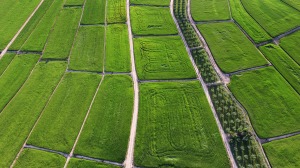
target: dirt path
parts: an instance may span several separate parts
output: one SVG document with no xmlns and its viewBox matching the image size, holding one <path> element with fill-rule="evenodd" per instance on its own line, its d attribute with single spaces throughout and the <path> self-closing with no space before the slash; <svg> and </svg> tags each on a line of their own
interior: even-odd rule
<svg viewBox="0 0 300 168">
<path fill-rule="evenodd" d="M 283 139 L 298 135 L 300 135 L 300 131 L 299 131 L 297 132 L 296 132 L 288 134 L 278 136 L 270 138 L 262 139 L 260 139 L 262 144 L 274 141 Z"/>
<path fill-rule="evenodd" d="M 130 15 L 130 0 L 127 0 L 126 4 L 127 14 L 127 21 L 129 38 L 130 48 L 131 62 L 132 70 L 132 74 L 131 74 L 134 86 L 134 104 L 132 120 L 130 134 L 129 140 L 127 153 L 126 158 L 123 164 L 125 168 L 132 168 L 133 166 L 134 153 L 134 149 L 136 133 L 137 123 L 138 115 L 139 95 L 138 79 L 135 65 L 134 50 L 133 42 L 133 38 L 131 26 Z"/>
<path fill-rule="evenodd" d="M 197 66 L 194 61 L 189 48 L 185 39 L 182 33 L 177 21 L 173 12 L 173 6 L 174 0 L 171 0 L 170 8 L 171 14 L 178 30 L 181 37 L 184 43 L 189 56 L 191 62 L 192 62 L 194 69 L 196 72 L 198 79 L 201 84 L 204 91 L 209 104 L 214 116 L 216 122 L 220 133 L 225 147 L 227 153 L 229 157 L 230 162 L 232 167 L 237 168 L 237 166 L 233 156 L 231 152 L 230 147 L 227 136 L 222 128 L 220 121 L 219 122 L 218 117 L 215 109 L 212 102 L 207 86 L 203 80 Z M 190 5 L 190 0 L 188 2 L 188 11 L 190 17 L 190 10 L 189 3 Z M 191 17 L 188 18 L 191 19 Z"/>
<path fill-rule="evenodd" d="M 16 39 L 27 24 L 34 15 L 39 8 L 42 4 L 44 1 L 45 0 L 41 0 L 41 1 L 32 13 L 27 19 L 25 22 L 18 31 L 13 38 L 4 49 L 1 53 L 0 55 L 0 59 L 2 59 L 2 58 L 5 54 L 9 48 L 13 43 Z"/>
</svg>

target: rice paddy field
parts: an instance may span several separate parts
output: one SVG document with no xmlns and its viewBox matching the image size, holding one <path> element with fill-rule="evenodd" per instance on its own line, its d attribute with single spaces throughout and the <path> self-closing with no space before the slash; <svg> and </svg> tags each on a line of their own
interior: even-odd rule
<svg viewBox="0 0 300 168">
<path fill-rule="evenodd" d="M 0 168 L 115 168 L 119 167 L 130 168 L 136 167 L 143 168 L 253 168 L 296 168 L 300 166 L 300 48 L 300 3 L 295 0 L 120 0 L 0 0 Z"/>
</svg>

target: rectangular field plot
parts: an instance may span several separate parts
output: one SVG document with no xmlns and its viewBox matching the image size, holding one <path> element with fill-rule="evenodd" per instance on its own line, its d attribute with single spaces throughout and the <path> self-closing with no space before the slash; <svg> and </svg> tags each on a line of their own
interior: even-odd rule
<svg viewBox="0 0 300 168">
<path fill-rule="evenodd" d="M 293 132 L 300 130 L 300 125 L 298 124 L 300 119 L 300 97 L 297 93 L 281 75 L 272 67 L 268 67 L 263 69 L 258 70 L 244 73 L 240 75 L 233 76 L 231 79 L 231 83 L 229 87 L 232 92 L 247 110 L 250 117 L 252 123 L 257 133 L 261 138 L 265 138 L 272 137 Z"/>
<path fill-rule="evenodd" d="M 81 135 L 74 153 L 77 154 L 107 160 L 114 161 L 122 163 L 125 159 L 129 137 L 130 129 L 133 107 L 133 90 L 132 81 L 130 76 L 110 75 L 112 76 L 105 76 L 104 80 L 101 86 L 91 110 L 85 126 Z"/>
<path fill-rule="evenodd" d="M 43 113 L 41 118 L 34 130 L 29 140 L 28 139 L 28 144 L 64 152 L 68 154 L 71 150 L 78 134 L 95 92 L 99 82 L 100 82 L 100 75 L 87 73 L 67 73 L 64 77 Z"/>
<path fill-rule="evenodd" d="M 147 5 L 163 6 L 169 6 L 170 2 L 170 0 L 130 0 L 131 5 L 132 4 Z"/>
<path fill-rule="evenodd" d="M 83 5 L 85 0 L 66 0 L 65 4 L 63 5 L 68 6 L 78 6 L 81 5 L 79 6 Z"/>
<path fill-rule="evenodd" d="M 278 140 L 264 144 L 263 143 L 263 147 L 266 153 L 272 167 L 277 168 L 275 167 L 281 168 L 285 168 L 300 167 L 300 158 L 299 154 L 300 148 L 300 134 L 296 136 L 291 137 L 284 139 Z"/>
<path fill-rule="evenodd" d="M 43 151 L 38 150 L 30 149 L 25 148 L 22 152 L 16 163 L 17 164 L 13 167 L 20 168 L 40 168 L 44 167 L 55 168 L 63 167 L 67 159 L 60 155 Z"/>
<path fill-rule="evenodd" d="M 167 83 L 146 83 L 140 85 L 140 95 L 139 114 L 135 150 L 135 165 L 143 167 L 197 167 L 201 164 L 201 167 L 229 167 L 229 161 L 214 118 L 203 91 L 200 86 L 199 82 L 182 82 L 174 83 L 169 82 Z M 217 158 L 217 162 L 213 161 Z"/>
<path fill-rule="evenodd" d="M 38 55 L 17 55 L 12 61 L 10 65 L 4 73 L 0 77 L 0 106 L 0 113 L 3 109 L 11 99 L 17 92 L 26 80 L 40 56 Z"/>
<path fill-rule="evenodd" d="M 39 62 L 33 71 L 32 75 L 30 77 L 26 82 L 23 87 L 13 100 L 7 105 L 0 115 L 0 123 L 1 127 L 6 129 L 0 129 L 0 161 L 0 167 L 8 167 L 12 162 L 19 151 L 33 126 L 47 102 L 66 69 L 66 62 L 57 62 Z"/>
<path fill-rule="evenodd" d="M 49 37 L 45 50 L 43 57 L 43 59 L 66 59 L 69 55 L 77 29 L 80 18 L 81 13 L 82 9 L 69 8 L 68 9 L 64 9 L 60 11 L 59 15 L 56 21 L 56 23 Z"/>
<path fill-rule="evenodd" d="M 266 1 L 258 0 L 241 0 L 242 3 L 247 12 L 265 29 L 268 33 L 274 37 L 285 32 L 290 30 L 298 26 L 300 26 L 300 12 L 279 0 L 270 0 Z"/>
<path fill-rule="evenodd" d="M 85 6 L 84 8 L 84 12 L 82 17 L 81 24 L 87 25 L 96 24 L 101 24 L 105 22 L 105 12 L 106 0 L 86 0 Z"/>
<path fill-rule="evenodd" d="M 280 41 L 280 45 L 300 66 L 300 46 L 299 48 L 300 40 L 300 31 L 297 32 L 292 34 L 286 37 L 281 39 Z"/>
<path fill-rule="evenodd" d="M 282 0 L 282 1 L 291 6 L 299 10 L 300 10 L 300 1 L 294 0 Z"/>
<path fill-rule="evenodd" d="M 195 21 L 201 21 L 220 20 L 229 20 L 230 18 L 230 14 L 228 1 L 226 0 L 192 0 L 191 3 L 191 8 L 192 16 Z"/>
<path fill-rule="evenodd" d="M 159 35 L 174 34 L 178 34 L 177 29 L 173 20 L 170 13 L 170 9 L 168 8 L 154 7 L 142 6 L 132 6 L 130 9 L 131 16 L 132 30 L 133 34 L 136 35 Z"/>
<path fill-rule="evenodd" d="M 230 0 L 230 4 L 231 8 L 232 16 L 234 19 L 247 33 L 256 43 L 258 43 L 272 39 L 271 38 L 271 36 L 254 20 L 247 12 L 244 8 L 240 0 Z"/>
<path fill-rule="evenodd" d="M 214 23 L 210 24 L 202 24 L 198 25 L 199 30 L 202 32 L 211 50 L 215 60 L 222 70 L 222 71 L 226 73 L 236 71 L 253 67 L 267 64 L 267 62 L 252 43 L 251 43 L 238 27 L 233 23 Z"/>
<path fill-rule="evenodd" d="M 260 49 L 264 54 L 269 61 L 273 64 L 278 71 L 290 84 L 300 95 L 300 67 L 295 61 L 291 59 L 287 53 L 282 50 L 279 46 L 271 44 L 270 44 L 268 45 L 267 45 L 260 47 Z"/>
<path fill-rule="evenodd" d="M 11 62 L 14 58 L 16 54 L 12 53 L 6 53 L 0 60 L 0 78 L 1 76 L 9 65 L 10 65 Z"/>
<path fill-rule="evenodd" d="M 110 23 L 125 23 L 126 21 L 126 0 L 109 0 L 107 6 L 107 22 Z"/>
<path fill-rule="evenodd" d="M 186 51 L 180 37 L 176 36 L 177 37 L 156 37 L 138 38 L 134 39 L 135 54 L 137 70 L 138 75 L 140 79 L 169 79 L 192 78 L 196 78 L 195 73 Z"/>
<path fill-rule="evenodd" d="M 67 167 L 68 168 L 118 168 L 118 166 L 110 165 L 102 163 L 91 161 L 87 160 L 77 159 L 72 158 L 69 163 Z"/>
<path fill-rule="evenodd" d="M 74 46 L 71 52 L 69 69 L 76 70 L 82 70 L 91 71 L 102 72 L 103 70 L 104 45 L 104 27 L 100 26 L 84 26 L 79 28 L 78 33 L 75 40 Z"/>
<path fill-rule="evenodd" d="M 106 42 L 107 40 L 106 46 L 105 67 L 105 71 L 112 72 L 130 72 L 131 70 L 130 51 L 129 46 L 129 42 L 127 25 L 125 24 L 112 24 L 108 26 L 107 25 L 106 38 Z"/>
</svg>

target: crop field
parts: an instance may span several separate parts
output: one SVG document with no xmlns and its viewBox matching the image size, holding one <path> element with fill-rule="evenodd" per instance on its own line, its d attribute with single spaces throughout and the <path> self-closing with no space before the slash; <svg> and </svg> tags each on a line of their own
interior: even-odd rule
<svg viewBox="0 0 300 168">
<path fill-rule="evenodd" d="M 82 17 L 81 24 L 87 25 L 94 24 L 100 24 L 105 22 L 105 11 L 106 1 L 104 0 L 86 0 L 85 6 L 84 10 L 85 9 Z"/>
<path fill-rule="evenodd" d="M 0 78 L 1 76 L 6 70 L 6 69 L 10 64 L 16 55 L 17 54 L 9 53 L 5 55 L 4 56 L 1 60 L 0 58 Z"/>
<path fill-rule="evenodd" d="M 290 56 L 291 57 L 300 65 L 300 48 L 298 47 L 300 42 L 300 31 L 297 32 L 286 37 L 281 39 L 280 41 L 280 45 Z"/>
<path fill-rule="evenodd" d="M 191 9 L 192 15 L 194 20 L 197 21 L 202 21 L 221 20 L 229 20 L 230 18 L 230 14 L 228 2 L 227 0 L 192 0 Z"/>
<path fill-rule="evenodd" d="M 140 79 L 170 79 L 191 78 L 195 78 L 195 73 L 190 62 L 189 63 L 188 57 L 183 44 L 179 37 L 147 37 L 143 38 L 138 38 L 134 39 L 134 43 L 136 60 L 137 72 Z"/>
<path fill-rule="evenodd" d="M 156 7 L 140 6 L 132 6 L 130 9 L 131 14 L 132 30 L 133 34 L 136 35 L 159 35 L 174 34 L 178 34 L 175 24 L 170 14 L 169 8 Z"/>
<path fill-rule="evenodd" d="M 201 164 L 204 167 L 228 167 L 228 158 L 226 157 L 224 148 L 213 117 L 206 99 L 203 92 L 200 87 L 199 82 L 189 82 L 179 83 L 158 83 L 140 84 L 140 90 L 141 94 L 140 101 L 140 108 L 135 151 L 135 163 L 137 166 L 152 167 L 168 166 L 172 167 L 176 166 L 181 167 L 196 167 Z M 218 158 L 218 162 L 213 162 L 214 158 Z"/>
<path fill-rule="evenodd" d="M 86 167 L 93 168 L 118 168 L 118 166 L 116 166 L 105 164 L 98 162 L 85 160 L 75 159 L 71 159 L 70 164 L 69 162 L 68 168 L 88 168 Z"/>
<path fill-rule="evenodd" d="M 291 0 L 282 0 L 282 1 L 295 8 L 300 11 L 300 2 L 299 1 Z"/>
<path fill-rule="evenodd" d="M 107 6 L 107 22 L 110 23 L 125 23 L 126 21 L 126 1 L 124 0 L 109 0 Z"/>
<path fill-rule="evenodd" d="M 219 65 L 223 72 L 227 73 L 253 67 L 267 64 L 267 62 L 264 58 L 258 51 L 255 47 L 238 28 L 237 26 L 232 23 L 212 23 L 210 24 L 201 24 L 197 25 L 199 29 L 203 34 L 207 42 L 218 65 Z"/>
<path fill-rule="evenodd" d="M 76 6 L 83 5 L 85 0 L 66 0 L 65 4 L 63 5 L 68 6 Z"/>
<path fill-rule="evenodd" d="M 138 4 L 147 5 L 162 6 L 169 6 L 170 2 L 169 0 L 131 0 L 130 3 L 133 4 Z"/>
</svg>

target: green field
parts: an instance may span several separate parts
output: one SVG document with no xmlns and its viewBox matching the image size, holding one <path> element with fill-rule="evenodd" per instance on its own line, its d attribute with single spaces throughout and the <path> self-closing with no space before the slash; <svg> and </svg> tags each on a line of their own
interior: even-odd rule
<svg viewBox="0 0 300 168">
<path fill-rule="evenodd" d="M 294 0 L 281 0 L 284 2 L 295 8 L 300 11 L 300 1 Z"/>
<path fill-rule="evenodd" d="M 29 140 L 28 139 L 28 144 L 64 152 L 68 154 L 71 150 L 78 134 L 93 97 L 95 93 L 97 87 L 101 76 L 96 74 L 82 73 L 67 73 L 64 77 L 61 83 L 54 94 L 49 103 L 45 109 L 39 122 L 35 128 Z"/>
<path fill-rule="evenodd" d="M 69 69 L 76 70 L 94 71 L 98 72 L 102 72 L 103 70 L 104 45 L 104 27 L 100 26 L 84 26 L 79 28 L 78 33 L 75 40 L 74 46 L 71 52 L 70 57 L 70 62 Z"/>
<path fill-rule="evenodd" d="M 66 159 L 62 156 L 60 155 L 42 151 L 38 150 L 30 149 L 24 149 L 21 154 L 16 163 L 15 167 L 18 168 L 41 168 L 45 167 L 54 168 L 63 167 L 65 163 Z"/>
<path fill-rule="evenodd" d="M 39 116 L 41 112 L 62 76 L 66 68 L 66 62 L 53 62 L 39 62 L 35 68 L 31 76 L 24 85 L 22 89 L 0 114 L 0 123 L 1 127 L 6 129 L 0 129 L 0 161 L 0 167 L 9 167 L 9 166 L 19 151 L 33 126 L 35 122 Z"/>
<path fill-rule="evenodd" d="M 242 3 L 248 13 L 265 29 L 268 33 L 274 37 L 285 32 L 290 30 L 298 26 L 300 26 L 300 12 L 295 9 L 288 6 L 286 4 L 279 0 L 270 0 L 266 1 L 258 0 L 241 0 Z"/>
<path fill-rule="evenodd" d="M 191 3 L 191 12 L 194 20 L 197 21 L 201 21 L 220 20 L 229 20 L 230 18 L 230 14 L 228 2 L 227 0 L 192 0 Z"/>
<path fill-rule="evenodd" d="M 109 165 L 97 162 L 85 160 L 77 159 L 71 159 L 69 163 L 67 168 L 117 168 L 117 166 Z"/>
<path fill-rule="evenodd" d="M 82 10 L 81 9 L 71 8 L 67 8 L 69 9 L 65 9 L 61 10 L 56 22 L 56 23 L 50 35 L 49 35 L 47 44 L 43 55 L 43 59 L 66 59 L 69 55 L 78 26 L 78 24 Z"/>
<path fill-rule="evenodd" d="M 300 95 L 300 67 L 295 61 L 291 59 L 287 53 L 282 50 L 279 46 L 271 44 L 268 45 L 260 47 L 260 49 L 262 52 L 266 57 L 275 67 L 278 71 L 290 84 Z"/>
<path fill-rule="evenodd" d="M 108 23 L 125 23 L 126 21 L 126 1 L 124 0 L 109 0 L 107 5 L 107 19 L 106 19 Z"/>
<path fill-rule="evenodd" d="M 265 138 L 272 137 L 297 131 L 299 131 L 300 127 L 298 123 L 300 117 L 299 112 L 300 114 L 300 97 L 297 93 L 281 75 L 272 67 L 268 67 L 259 70 L 247 72 L 240 75 L 232 76 L 231 81 L 229 88 L 246 109 L 250 117 L 252 123 L 257 133 L 261 138 Z"/>
<path fill-rule="evenodd" d="M 85 0 L 66 0 L 66 1 L 64 5 L 70 6 L 74 6 L 83 5 Z"/>
<path fill-rule="evenodd" d="M 253 67 L 267 64 L 267 62 L 252 43 L 248 39 L 234 23 L 213 23 L 211 24 L 201 24 L 197 25 L 200 31 L 204 36 L 208 44 L 217 63 L 223 72 L 227 73 Z"/>
<path fill-rule="evenodd" d="M 14 58 L 16 54 L 12 53 L 8 53 L 4 55 L 0 60 L 0 78 L 1 76 L 9 65 L 10 65 L 11 62 Z"/>
<path fill-rule="evenodd" d="M 131 16 L 132 31 L 134 35 L 161 35 L 174 34 L 178 34 L 175 24 L 171 16 L 169 8 L 156 7 L 140 6 L 132 6 L 130 9 Z"/>
<path fill-rule="evenodd" d="M 38 55 L 17 55 L 12 61 L 10 65 L 3 74 L 0 78 L 0 88 L 2 88 L 0 94 L 0 113 L 3 109 L 12 98 L 17 92 L 24 83 L 28 77 L 33 68 L 37 62 L 40 56 Z"/>
<path fill-rule="evenodd" d="M 169 6 L 170 2 L 169 0 L 130 0 L 130 3 L 133 4 L 149 5 L 165 6 Z"/>
<path fill-rule="evenodd" d="M 134 49 L 136 61 L 136 66 L 139 79 L 169 79 L 192 78 L 196 78 L 195 73 L 186 51 L 184 45 L 179 36 L 177 37 L 150 37 L 140 38 L 134 39 Z"/>
<path fill-rule="evenodd" d="M 128 32 L 127 25 L 123 24 L 112 24 L 107 27 L 106 42 L 107 40 L 106 47 L 105 67 L 105 71 L 112 72 L 130 72 L 131 70 L 130 54 L 129 43 Z"/>
<path fill-rule="evenodd" d="M 281 39 L 280 41 L 280 45 L 300 66 L 300 46 L 299 48 L 300 40 L 300 31 L 296 32 L 295 33 Z"/>
<path fill-rule="evenodd" d="M 136 166 L 149 167 L 197 167 L 201 164 L 201 167 L 230 167 L 228 159 L 214 118 L 203 91 L 200 86 L 199 82 L 182 82 L 170 83 L 147 83 L 140 85 L 140 95 L 139 114 L 137 132 L 135 147 L 135 157 L 134 161 Z M 213 161 L 217 158 L 217 162 Z"/>
<path fill-rule="evenodd" d="M 230 4 L 231 8 L 232 16 L 234 19 L 247 33 L 256 43 L 258 43 L 272 39 L 271 38 L 271 36 L 254 20 L 245 10 L 240 0 L 230 0 Z"/>
<path fill-rule="evenodd" d="M 74 153 L 95 158 L 100 158 L 106 160 L 114 161 L 122 163 L 125 159 L 127 148 L 132 115 L 133 107 L 133 90 L 132 81 L 130 76 L 124 76 L 111 75 L 109 76 L 105 76 L 104 80 L 100 87 L 100 89 L 98 93 L 83 131 Z"/>
<path fill-rule="evenodd" d="M 299 153 L 300 149 L 300 135 L 296 135 L 298 136 L 290 137 L 285 139 L 279 140 L 264 144 L 263 147 L 271 164 L 272 167 L 277 168 L 284 168 L 299 167 L 300 165 L 300 157 Z"/>
<path fill-rule="evenodd" d="M 87 25 L 94 24 L 101 24 L 105 22 L 105 12 L 106 0 L 86 0 L 85 6 L 84 8 L 84 12 L 82 17 L 81 24 Z"/>
</svg>

